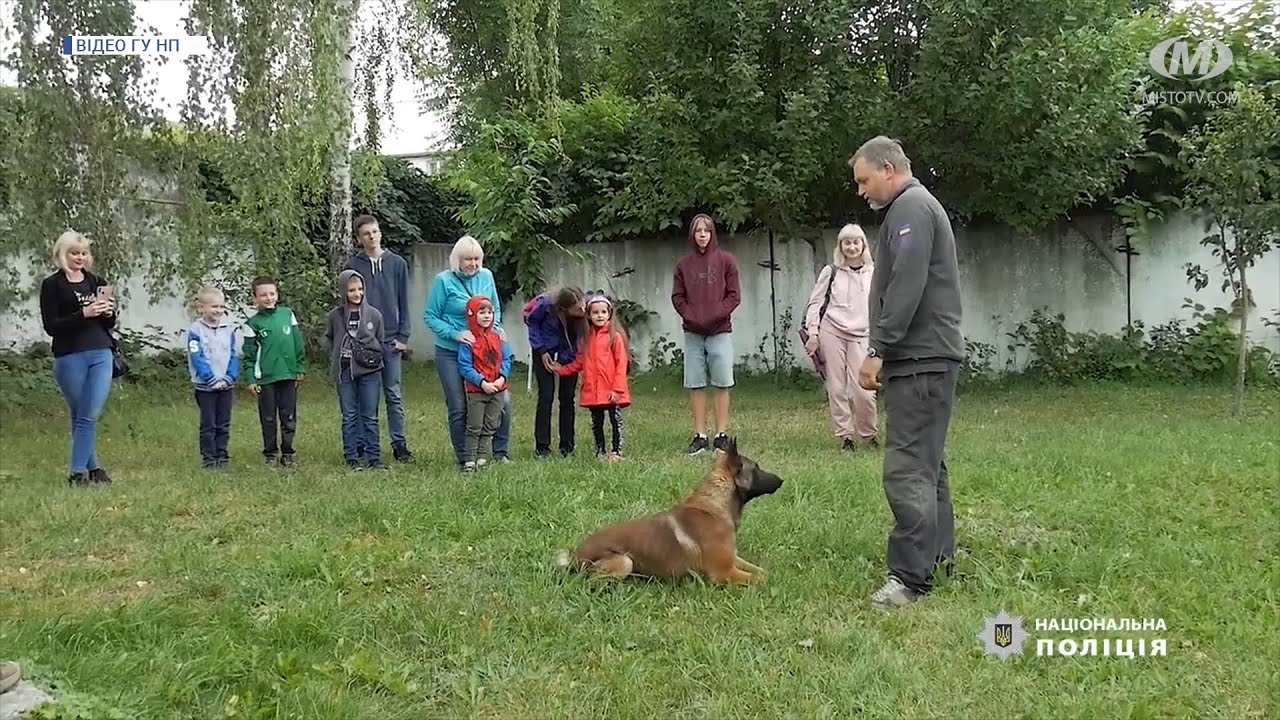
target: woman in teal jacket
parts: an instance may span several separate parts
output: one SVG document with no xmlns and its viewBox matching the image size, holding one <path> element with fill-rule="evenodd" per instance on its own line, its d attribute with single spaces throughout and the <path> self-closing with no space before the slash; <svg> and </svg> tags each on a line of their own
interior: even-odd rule
<svg viewBox="0 0 1280 720">
<path fill-rule="evenodd" d="M 437 274 L 430 289 L 424 313 L 424 321 L 434 335 L 435 363 L 445 398 L 451 443 L 459 466 L 464 462 L 466 403 L 464 384 L 458 362 L 459 343 L 470 345 L 474 339 L 468 327 L 465 308 L 469 298 L 478 295 L 488 297 L 493 305 L 495 316 L 494 325 L 505 338 L 501 328 L 502 313 L 493 273 L 482 265 L 484 254 L 480 243 L 468 234 L 457 241 L 450 254 L 450 268 Z M 504 393 L 504 408 L 493 446 L 495 461 L 508 461 L 511 403 L 510 393 L 508 389 Z"/>
</svg>

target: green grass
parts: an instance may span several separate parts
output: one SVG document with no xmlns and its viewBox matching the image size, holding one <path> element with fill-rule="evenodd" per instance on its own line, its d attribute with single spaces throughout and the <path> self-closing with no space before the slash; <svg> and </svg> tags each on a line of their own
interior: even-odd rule
<svg viewBox="0 0 1280 720">
<path fill-rule="evenodd" d="M 551 554 L 604 522 L 665 508 L 701 477 L 711 459 L 681 457 L 689 423 L 679 388 L 671 379 L 636 378 L 626 464 L 605 467 L 589 459 L 531 461 L 532 403 L 521 385 L 515 397 L 515 463 L 470 478 L 454 473 L 446 457 L 442 400 L 430 368 L 414 367 L 406 384 L 409 432 L 420 462 L 381 475 L 342 469 L 335 395 L 314 380 L 302 388 L 298 469 L 286 473 L 258 465 L 259 431 L 250 399 L 238 397 L 233 424 L 233 471 L 214 475 L 200 469 L 195 444 L 196 410 L 187 393 L 116 388 L 101 426 L 100 455 L 118 480 L 112 489 L 72 490 L 65 485 L 65 419 L 58 405 L 3 415 L 0 437 L 0 654 L 17 658 L 79 706 L 140 718 L 287 717 L 291 718 L 556 717 L 683 718 L 785 717 L 1004 718 L 1011 717 L 1276 718 L 1279 693 L 1276 546 L 1279 395 L 1254 390 L 1248 421 L 1228 418 L 1229 390 L 1148 388 L 992 389 L 961 396 L 948 445 L 965 579 L 945 584 L 923 603 L 891 615 L 870 610 L 867 598 L 881 580 L 888 512 L 879 479 L 880 457 L 837 453 L 820 395 L 749 380 L 734 395 L 734 415 L 742 450 L 787 479 L 780 493 L 749 505 L 739 539 L 741 555 L 769 570 L 769 585 L 723 589 L 695 581 L 593 585 L 550 569 Z M 1035 657 L 1034 618 L 1164 618 L 1168 657 Z M 1024 654 L 1003 662 L 983 654 L 976 632 L 1000 609 L 1024 616 L 1030 638 Z M 590 449 L 589 421 L 579 415 L 579 452 Z"/>
</svg>

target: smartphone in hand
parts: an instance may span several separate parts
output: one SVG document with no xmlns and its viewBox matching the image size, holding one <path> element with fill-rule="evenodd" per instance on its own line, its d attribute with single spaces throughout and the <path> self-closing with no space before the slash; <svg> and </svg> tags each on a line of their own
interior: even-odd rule
<svg viewBox="0 0 1280 720">
<path fill-rule="evenodd" d="M 111 285 L 102 285 L 97 288 L 97 296 L 98 300 L 102 300 L 109 301 L 114 299 L 114 287 Z"/>
</svg>

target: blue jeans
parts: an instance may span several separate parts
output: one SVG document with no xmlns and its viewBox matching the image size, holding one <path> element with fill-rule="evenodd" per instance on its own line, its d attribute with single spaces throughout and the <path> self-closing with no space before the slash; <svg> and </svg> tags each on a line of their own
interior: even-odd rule
<svg viewBox="0 0 1280 720">
<path fill-rule="evenodd" d="M 435 350 L 435 365 L 446 401 L 447 419 L 452 447 L 455 453 L 456 461 L 460 465 L 464 462 L 466 429 L 466 396 L 464 382 L 459 368 L 457 351 L 437 346 Z M 499 426 L 493 441 L 493 453 L 495 458 L 507 458 L 509 451 L 511 399 L 509 390 L 503 392 L 503 410 Z"/>
<path fill-rule="evenodd" d="M 378 417 L 380 381 L 380 373 L 374 372 L 353 379 L 348 367 L 341 370 L 338 386 L 338 391 L 341 413 L 341 428 L 344 460 L 350 461 L 380 461 Z"/>
<path fill-rule="evenodd" d="M 96 454 L 96 424 L 108 397 L 112 382 L 112 354 L 110 349 L 99 349 L 78 352 L 54 358 L 53 371 L 55 380 L 69 408 L 71 422 L 70 473 L 81 474 L 100 467 Z"/>
<path fill-rule="evenodd" d="M 405 425 L 401 386 L 403 355 L 395 350 L 391 341 L 384 344 L 384 366 L 381 372 L 382 391 L 385 398 L 389 435 L 393 446 L 406 445 Z"/>
</svg>

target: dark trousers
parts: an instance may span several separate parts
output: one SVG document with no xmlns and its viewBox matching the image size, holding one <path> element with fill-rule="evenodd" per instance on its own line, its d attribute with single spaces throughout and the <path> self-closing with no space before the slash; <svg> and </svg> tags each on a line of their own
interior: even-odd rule
<svg viewBox="0 0 1280 720">
<path fill-rule="evenodd" d="M 258 409 L 263 435 L 263 455 L 270 459 L 279 455 L 292 456 L 294 452 L 293 442 L 296 429 L 297 389 L 296 380 L 290 379 L 262 385 L 258 397 Z M 280 433 L 277 445 L 277 429 Z"/>
<path fill-rule="evenodd" d="M 480 392 L 467 392 L 467 403 L 466 433 L 464 451 L 464 462 L 474 462 L 481 459 L 488 461 L 494 458 L 494 437 L 500 425 L 505 406 L 502 393 L 490 395 Z"/>
<path fill-rule="evenodd" d="M 552 408 L 558 389 L 558 414 L 559 450 L 562 455 L 569 455 L 575 450 L 576 416 L 575 398 L 578 380 L 578 375 L 558 376 L 544 367 L 536 352 L 531 364 L 537 386 L 537 394 L 534 435 L 536 454 L 542 456 L 550 453 L 551 443 L 551 422 Z"/>
<path fill-rule="evenodd" d="M 207 467 L 229 463 L 229 432 L 234 395 L 234 390 L 228 389 L 208 391 L 195 390 L 195 399 L 200 412 L 199 443 L 202 464 Z"/>
<path fill-rule="evenodd" d="M 606 438 L 604 428 L 605 417 L 608 416 L 611 428 L 612 440 L 611 451 L 620 455 L 623 453 L 624 429 L 623 408 L 616 406 L 608 406 L 606 407 L 591 407 L 592 427 L 596 453 L 600 455 L 606 454 Z"/>
<path fill-rule="evenodd" d="M 886 377 L 883 389 L 886 413 L 886 429 L 883 480 L 886 496 L 895 520 L 895 526 L 887 539 L 887 571 L 916 593 L 925 593 L 932 589 L 934 571 L 939 564 L 949 563 L 955 548 L 954 515 L 944 448 L 955 396 L 959 364 L 951 363 L 945 371 Z"/>
</svg>

